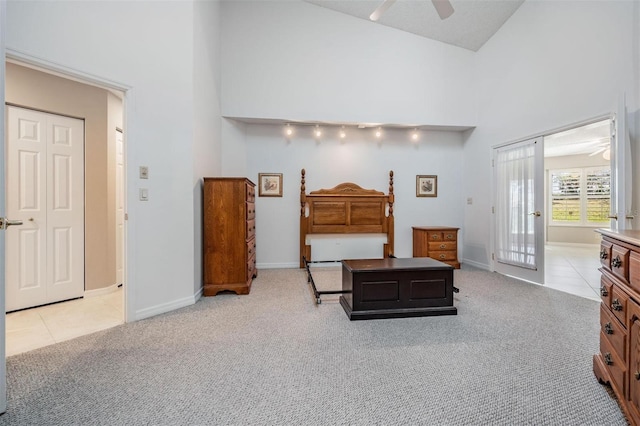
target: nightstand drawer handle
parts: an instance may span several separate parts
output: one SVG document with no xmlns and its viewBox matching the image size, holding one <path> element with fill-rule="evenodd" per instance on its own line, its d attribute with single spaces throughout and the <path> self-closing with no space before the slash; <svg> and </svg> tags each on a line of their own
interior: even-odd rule
<svg viewBox="0 0 640 426">
<path fill-rule="evenodd" d="M 634 377 L 637 379 L 635 380 L 640 380 L 640 372 L 636 371 L 634 374 Z"/>
<path fill-rule="evenodd" d="M 604 330 L 605 334 L 613 334 L 613 331 L 612 324 L 609 322 L 604 325 Z"/>
<path fill-rule="evenodd" d="M 605 297 L 608 296 L 608 292 L 606 287 L 602 286 L 601 285 L 600 292 L 601 296 Z"/>
<path fill-rule="evenodd" d="M 615 256 L 617 257 L 612 260 L 612 265 L 614 268 L 618 268 L 622 265 L 622 261 L 619 256 Z"/>
<path fill-rule="evenodd" d="M 617 311 L 621 311 L 623 307 L 622 306 L 618 299 L 614 299 L 612 303 L 612 306 L 613 310 Z"/>
<path fill-rule="evenodd" d="M 604 355 L 603 353 L 603 358 L 606 365 L 612 365 L 613 363 L 612 357 L 610 353 L 605 353 Z"/>
<path fill-rule="evenodd" d="M 608 258 L 608 253 L 604 250 L 603 249 L 600 253 L 600 259 L 603 259 L 604 260 Z"/>
<path fill-rule="evenodd" d="M 446 248 L 446 244 L 441 244 L 440 247 L 441 249 L 445 249 Z"/>
</svg>

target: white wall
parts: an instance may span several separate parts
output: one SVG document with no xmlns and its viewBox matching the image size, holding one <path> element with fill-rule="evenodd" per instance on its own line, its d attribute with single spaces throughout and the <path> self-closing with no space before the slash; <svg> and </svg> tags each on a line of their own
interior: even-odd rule
<svg viewBox="0 0 640 426">
<path fill-rule="evenodd" d="M 222 114 L 226 117 L 272 118 L 327 121 L 471 126 L 475 124 L 477 108 L 473 78 L 473 52 L 427 39 L 300 1 L 228 1 L 223 3 L 222 96 Z"/>
<path fill-rule="evenodd" d="M 638 111 L 637 71 L 638 49 L 633 37 L 638 35 L 638 2 L 615 1 L 592 2 L 557 1 L 551 2 L 526 1 L 490 41 L 477 52 L 476 77 L 479 109 L 477 128 L 467 135 L 464 157 L 464 193 L 478 201 L 466 206 L 464 226 L 465 230 L 464 251 L 465 261 L 488 268 L 490 255 L 489 225 L 491 218 L 491 171 L 490 162 L 491 146 L 542 133 L 608 113 L 615 107 L 617 96 L 627 91 L 627 101 L 632 117 Z"/>
<path fill-rule="evenodd" d="M 194 161 L 204 150 L 202 141 L 207 138 L 215 144 L 215 126 L 197 129 L 197 144 L 194 122 L 194 108 L 203 104 L 202 98 L 195 99 L 194 90 L 211 91 L 212 83 L 196 87 L 195 83 L 208 80 L 195 72 L 194 50 L 202 54 L 204 44 L 194 43 L 194 39 L 206 38 L 211 33 L 200 30 L 207 25 L 217 26 L 217 17 L 197 16 L 205 23 L 196 25 L 193 3 L 188 1 L 166 2 L 127 1 L 121 2 L 100 2 L 50 1 L 7 2 L 7 47 L 67 68 L 131 86 L 125 101 L 126 120 L 128 215 L 128 319 L 142 318 L 192 303 L 197 296 L 194 291 L 196 247 L 195 222 L 200 220 L 194 202 L 195 177 L 208 169 L 215 173 L 216 163 L 199 166 L 196 174 Z M 139 165 L 148 165 L 150 178 L 144 182 L 138 179 Z M 143 186 L 148 187 L 150 200 L 146 202 L 138 201 L 138 189 Z M 209 107 L 204 114 L 216 121 L 216 107 Z M 208 6 L 196 6 L 197 12 L 208 10 Z M 204 59 L 198 59 L 198 66 L 208 62 Z"/>
<path fill-rule="evenodd" d="M 299 251 L 300 187 L 301 169 L 306 169 L 306 192 L 326 188 L 331 188 L 342 182 L 353 182 L 363 187 L 388 193 L 390 169 L 394 171 L 395 254 L 400 257 L 412 257 L 412 226 L 440 225 L 459 226 L 463 223 L 463 193 L 459 190 L 463 185 L 459 164 L 463 151 L 462 134 L 454 132 L 422 132 L 418 143 L 410 143 L 408 130 L 385 130 L 382 142 L 376 141 L 372 130 L 347 129 L 347 139 L 341 142 L 337 136 L 338 128 L 326 129 L 320 141 L 313 138 L 311 127 L 296 127 L 294 136 L 289 140 L 284 137 L 283 126 L 246 124 L 247 177 L 258 184 L 258 173 L 283 173 L 283 197 L 256 197 L 256 222 L 257 262 L 259 268 L 280 267 L 298 267 Z M 438 196 L 434 198 L 416 197 L 416 175 L 438 175 Z"/>
<path fill-rule="evenodd" d="M 203 223 L 202 212 L 203 194 L 202 189 L 203 177 L 220 175 L 222 167 L 222 126 L 219 97 L 220 91 L 220 3 L 216 1 L 196 1 L 193 5 L 193 41 L 194 45 L 193 70 L 193 90 L 194 98 L 193 121 L 193 153 L 194 171 L 192 189 L 193 187 L 194 237 L 194 257 L 195 265 L 193 281 L 193 292 L 199 294 L 202 287 L 202 232 Z"/>
</svg>

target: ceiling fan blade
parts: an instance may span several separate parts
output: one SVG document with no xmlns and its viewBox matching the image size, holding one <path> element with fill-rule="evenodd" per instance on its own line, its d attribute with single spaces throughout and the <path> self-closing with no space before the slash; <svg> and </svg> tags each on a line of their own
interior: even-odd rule
<svg viewBox="0 0 640 426">
<path fill-rule="evenodd" d="M 602 147 L 598 149 L 590 154 L 588 155 L 590 156 L 594 156 L 606 150 L 608 148 L 604 147 Z"/>
<path fill-rule="evenodd" d="M 387 9 L 388 9 L 397 1 L 395 0 L 384 0 L 382 4 L 371 14 L 369 18 L 373 21 L 377 21 Z"/>
<path fill-rule="evenodd" d="M 453 14 L 454 10 L 453 6 L 449 0 L 431 0 L 439 16 L 443 20 L 449 17 Z"/>
</svg>

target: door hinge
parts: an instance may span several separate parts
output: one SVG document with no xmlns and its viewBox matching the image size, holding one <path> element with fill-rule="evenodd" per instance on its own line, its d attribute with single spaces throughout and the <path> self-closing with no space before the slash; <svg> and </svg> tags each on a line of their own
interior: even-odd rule
<svg viewBox="0 0 640 426">
<path fill-rule="evenodd" d="M 124 219 L 125 221 L 128 220 L 128 213 L 125 213 L 124 215 Z"/>
<path fill-rule="evenodd" d="M 493 215 L 494 213 L 495 215 L 495 208 L 493 205 L 491 209 Z"/>
<path fill-rule="evenodd" d="M 495 256 L 493 252 L 491 255 L 492 260 L 495 260 Z"/>
</svg>

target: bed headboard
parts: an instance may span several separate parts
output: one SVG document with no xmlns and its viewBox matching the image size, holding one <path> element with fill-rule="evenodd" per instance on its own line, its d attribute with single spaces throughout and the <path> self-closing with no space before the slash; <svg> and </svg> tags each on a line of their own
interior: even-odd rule
<svg viewBox="0 0 640 426">
<path fill-rule="evenodd" d="M 348 234 L 381 233 L 387 234 L 387 242 L 383 248 L 383 258 L 393 254 L 394 244 L 394 228 L 393 205 L 394 201 L 393 186 L 393 171 L 389 171 L 389 194 L 374 190 L 365 189 L 353 183 L 342 183 L 331 189 L 322 189 L 306 193 L 305 180 L 305 170 L 301 169 L 300 209 L 300 268 L 304 267 L 303 258 L 311 262 L 311 246 L 306 244 L 306 236 L 312 234 Z"/>
</svg>

